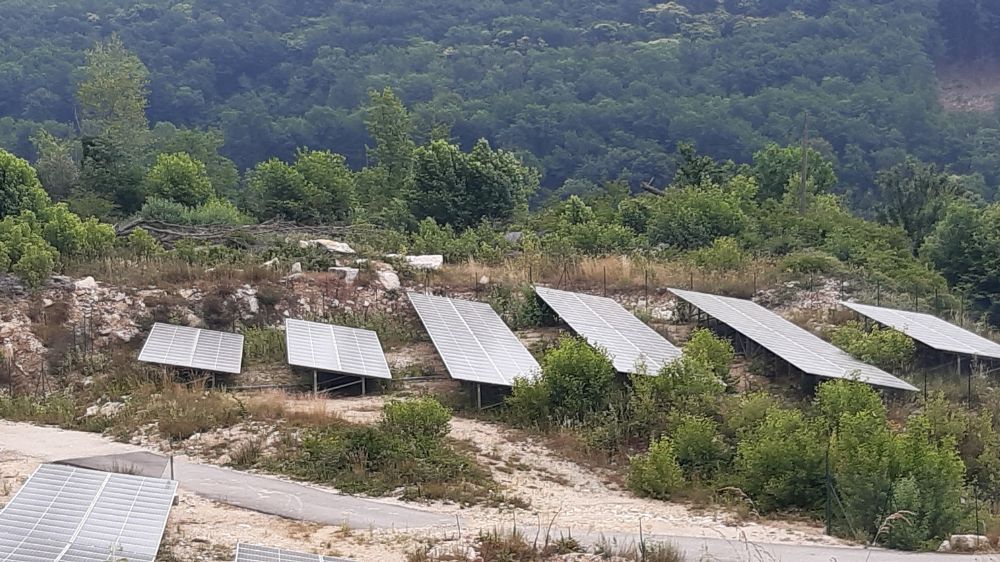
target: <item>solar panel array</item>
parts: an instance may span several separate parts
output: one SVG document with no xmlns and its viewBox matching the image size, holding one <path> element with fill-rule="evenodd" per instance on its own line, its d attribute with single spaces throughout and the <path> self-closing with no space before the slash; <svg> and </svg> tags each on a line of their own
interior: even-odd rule
<svg viewBox="0 0 1000 562">
<path fill-rule="evenodd" d="M 377 334 L 373 331 L 294 319 L 286 319 L 285 324 L 288 361 L 290 365 L 310 368 L 330 372 L 374 378 L 391 379 L 391 374 Z"/>
<path fill-rule="evenodd" d="M 235 562 L 351 562 L 344 559 L 330 557 L 314 554 L 309 554 L 290 551 L 269 547 L 254 545 L 243 543 L 237 543 Z"/>
<path fill-rule="evenodd" d="M 854 379 L 876 386 L 917 391 L 912 385 L 882 370 L 855 359 L 840 349 L 751 301 L 676 289 L 670 289 L 672 293 L 757 343 L 805 373 L 826 378 Z"/>
<path fill-rule="evenodd" d="M 228 333 L 161 323 L 155 323 L 139 355 L 139 360 L 144 362 L 226 373 L 239 374 L 241 370 L 244 337 L 240 334 Z"/>
<path fill-rule="evenodd" d="M 455 379 L 501 386 L 511 386 L 516 378 L 535 379 L 540 369 L 538 363 L 490 306 L 484 303 L 439 297 L 410 292 L 409 297 L 451 376 Z"/>
<path fill-rule="evenodd" d="M 177 484 L 173 481 L 101 472 L 65 466 L 44 464 L 38 468 L 0 513 L 0 562 L 101 562 L 124 559 L 130 562 L 153 562 L 158 551 Z"/>
<path fill-rule="evenodd" d="M 612 359 L 617 372 L 637 373 L 644 364 L 647 372 L 655 374 L 663 366 L 680 357 L 681 351 L 662 336 L 612 299 L 536 286 L 535 290 L 539 297 L 561 317 L 571 328 L 594 346 L 602 348 Z"/>
<path fill-rule="evenodd" d="M 897 330 L 933 349 L 965 355 L 1000 359 L 1000 345 L 990 340 L 931 315 L 847 302 L 841 302 L 842 305 L 883 325 Z"/>
</svg>

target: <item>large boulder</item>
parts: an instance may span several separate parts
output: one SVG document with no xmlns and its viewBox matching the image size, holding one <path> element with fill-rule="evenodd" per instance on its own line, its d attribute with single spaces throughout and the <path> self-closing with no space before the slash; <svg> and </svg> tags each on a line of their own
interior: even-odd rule
<svg viewBox="0 0 1000 562">
<path fill-rule="evenodd" d="M 393 271 L 382 270 L 377 272 L 378 279 L 380 283 L 385 290 L 398 290 L 401 286 L 400 280 L 397 274 Z"/>
<path fill-rule="evenodd" d="M 313 240 L 299 240 L 299 247 L 304 249 L 314 247 L 320 247 L 332 253 L 343 254 L 350 254 L 352 255 L 356 253 L 348 244 L 327 239 L 317 239 Z"/>
<path fill-rule="evenodd" d="M 332 267 L 327 270 L 337 278 L 343 281 L 347 285 L 353 285 L 353 284 L 357 278 L 360 271 L 358 268 L 346 267 Z"/>
<path fill-rule="evenodd" d="M 98 289 L 98 284 L 92 276 L 88 276 L 79 280 L 75 281 L 74 288 L 79 291 L 89 291 Z"/>
<path fill-rule="evenodd" d="M 387 254 L 385 258 L 398 258 L 402 260 L 414 269 L 435 270 L 441 269 L 445 260 L 442 255 L 431 255 L 401 256 L 397 254 Z"/>
<path fill-rule="evenodd" d="M 979 535 L 966 534 L 968 535 L 951 535 L 948 542 L 950 551 L 955 552 L 975 552 L 981 550 L 990 548 L 990 541 L 988 537 Z"/>
</svg>

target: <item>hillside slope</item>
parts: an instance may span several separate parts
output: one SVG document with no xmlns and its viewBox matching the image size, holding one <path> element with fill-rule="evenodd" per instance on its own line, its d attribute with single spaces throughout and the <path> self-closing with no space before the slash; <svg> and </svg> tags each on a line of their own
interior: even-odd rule
<svg viewBox="0 0 1000 562">
<path fill-rule="evenodd" d="M 361 166 L 367 139 L 359 109 L 369 89 L 392 85 L 415 112 L 425 133 L 447 130 L 467 146 L 479 137 L 532 154 L 545 173 L 545 184 L 554 188 L 570 177 L 596 181 L 616 177 L 663 182 L 672 176 L 675 144 L 688 139 L 714 156 L 745 161 L 769 140 L 787 144 L 800 139 L 804 112 L 809 113 L 816 146 L 837 157 L 844 187 L 868 186 L 874 171 L 898 161 L 906 153 L 955 166 L 955 172 L 991 172 L 991 160 L 965 156 L 970 150 L 991 151 L 968 137 L 977 126 L 997 126 L 992 116 L 946 121 L 938 100 L 933 58 L 965 59 L 992 56 L 989 46 L 991 15 L 952 6 L 937 16 L 938 1 L 784 0 L 727 1 L 685 0 L 660 4 L 650 0 L 467 3 L 454 0 L 362 2 L 275 1 L 77 0 L 55 3 L 1 0 L 0 33 L 9 40 L 0 57 L 0 145 L 31 154 L 30 135 L 40 122 L 56 132 L 67 132 L 74 121 L 74 90 L 84 51 L 100 38 L 117 32 L 151 70 L 150 121 L 221 128 L 226 136 L 225 153 L 244 168 L 272 156 L 289 157 L 297 146 L 332 149 Z M 972 25 L 980 43 L 971 43 L 963 31 Z"/>
</svg>

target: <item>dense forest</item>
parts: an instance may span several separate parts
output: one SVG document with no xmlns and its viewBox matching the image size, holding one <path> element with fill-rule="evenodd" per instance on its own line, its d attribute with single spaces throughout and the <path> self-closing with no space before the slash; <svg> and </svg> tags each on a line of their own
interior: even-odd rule
<svg viewBox="0 0 1000 562">
<path fill-rule="evenodd" d="M 0 145 L 32 160 L 37 150 L 31 139 L 41 125 L 57 136 L 73 136 L 81 126 L 76 91 L 87 48 L 116 33 L 149 71 L 149 122 L 215 131 L 222 153 L 242 170 L 273 157 L 290 160 L 301 146 L 341 153 L 355 170 L 367 164 L 366 146 L 374 144 L 363 122 L 369 91 L 392 87 L 414 114 L 418 139 L 449 138 L 468 150 L 482 137 L 497 147 L 518 152 L 540 173 L 544 193 L 571 180 L 568 192 L 611 178 L 667 184 L 676 173 L 678 143 L 689 142 L 701 152 L 742 163 L 770 142 L 786 145 L 801 141 L 807 114 L 812 145 L 834 163 L 840 192 L 852 193 L 859 208 L 867 201 L 875 174 L 913 156 L 966 176 L 968 185 L 991 200 L 1000 179 L 1000 122 L 995 114 L 946 114 L 938 101 L 935 63 L 991 59 L 1000 44 L 1000 6 L 981 0 L 682 0 L 657 4 L 652 0 L 459 2 L 455 0 L 318 1 L 72 0 L 56 3 L 0 0 Z"/>
</svg>

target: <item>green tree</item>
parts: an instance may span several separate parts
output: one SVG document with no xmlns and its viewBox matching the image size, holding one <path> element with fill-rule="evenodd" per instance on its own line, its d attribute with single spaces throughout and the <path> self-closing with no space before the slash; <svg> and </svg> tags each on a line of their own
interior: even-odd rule
<svg viewBox="0 0 1000 562">
<path fill-rule="evenodd" d="M 70 204 L 73 208 L 76 201 L 90 199 L 85 208 L 94 209 L 94 214 L 102 219 L 116 213 L 132 213 L 140 208 L 144 200 L 142 189 L 143 170 L 138 159 L 124 143 L 110 135 L 96 136 L 83 139 L 83 156 L 79 189 L 73 193 Z"/>
<path fill-rule="evenodd" d="M 37 155 L 35 166 L 42 185 L 48 194 L 55 200 L 61 200 L 66 199 L 78 184 L 80 175 L 79 165 L 74 156 L 74 148 L 71 142 L 53 136 L 44 129 L 40 129 L 32 139 Z"/>
<path fill-rule="evenodd" d="M 159 122 L 151 130 L 152 140 L 151 150 L 154 154 L 175 153 L 185 153 L 205 165 L 206 172 L 218 198 L 224 198 L 232 196 L 240 177 L 236 165 L 228 158 L 222 156 L 221 151 L 225 140 L 222 132 L 215 129 L 201 130 L 178 127 L 170 123 Z"/>
<path fill-rule="evenodd" d="M 608 405 L 615 380 L 615 371 L 610 359 L 600 351 L 590 346 L 586 341 L 575 338 L 563 338 L 556 347 L 547 352 L 542 361 L 541 382 L 548 392 L 551 414 L 555 423 L 581 422 L 594 413 L 604 410 Z"/>
<path fill-rule="evenodd" d="M 908 159 L 904 162 L 878 174 L 876 181 L 879 203 L 876 208 L 878 218 L 884 223 L 902 227 L 910 237 L 914 253 L 944 215 L 950 201 L 956 195 L 957 187 L 950 175 L 939 172 L 934 164 L 926 164 L 913 159 Z"/>
<path fill-rule="evenodd" d="M 153 196 L 173 201 L 191 207 L 202 205 L 214 197 L 215 191 L 207 175 L 205 165 L 185 153 L 159 154 L 154 164 L 145 177 L 143 184 L 146 195 Z"/>
<path fill-rule="evenodd" d="M 775 143 L 770 143 L 763 149 L 754 154 L 752 170 L 759 187 L 758 198 L 762 200 L 772 199 L 782 200 L 790 184 L 794 181 L 796 188 L 801 180 L 802 146 L 782 147 Z M 810 147 L 807 151 L 807 176 L 815 192 L 829 192 L 836 186 L 837 180 L 833 163 L 828 160 L 818 151 Z"/>
<path fill-rule="evenodd" d="M 37 211 L 51 204 L 39 180 L 35 171 L 28 162 L 0 148 L 0 219 L 9 216 L 18 215 L 24 210 Z"/>
<path fill-rule="evenodd" d="M 146 115 L 149 75 L 147 68 L 137 56 L 128 50 L 117 35 L 112 35 L 108 40 L 99 42 L 85 54 L 86 59 L 77 93 L 84 136 L 108 136 L 120 142 L 134 154 L 140 153 L 148 141 L 148 123 Z"/>
<path fill-rule="evenodd" d="M 314 222 L 318 217 L 318 212 L 313 206 L 317 193 L 316 188 L 296 169 L 277 159 L 272 159 L 257 165 L 249 174 L 247 181 L 249 196 L 248 204 L 258 219 L 267 220 L 277 218 L 306 223 Z"/>
<path fill-rule="evenodd" d="M 412 138 L 414 129 L 410 115 L 401 101 L 391 88 L 387 87 L 381 91 L 369 91 L 369 103 L 365 115 L 365 123 L 369 135 L 375 142 L 375 147 L 369 151 L 369 157 L 384 174 L 385 185 L 379 186 L 376 191 L 365 194 L 369 205 L 383 204 L 394 198 L 408 200 L 413 171 L 415 143 Z"/>
<path fill-rule="evenodd" d="M 920 250 L 921 257 L 928 259 L 950 284 L 976 285 L 976 278 L 982 274 L 983 253 L 982 240 L 984 212 L 967 201 L 959 201 L 950 204 L 943 218 L 935 225 L 934 229 L 926 239 Z"/>
<path fill-rule="evenodd" d="M 502 150 L 493 150 L 485 140 L 480 140 L 469 154 L 463 153 L 458 146 L 442 141 L 435 141 L 416 150 L 415 155 L 413 213 L 417 218 L 432 217 L 439 223 L 461 228 L 473 226 L 484 220 L 510 220 L 527 209 L 528 198 L 538 187 L 538 173 L 525 165 L 514 155 Z"/>
<path fill-rule="evenodd" d="M 354 214 L 358 206 L 357 188 L 354 175 L 348 167 L 343 156 L 326 151 L 312 151 L 300 149 L 297 153 L 294 169 L 308 182 L 315 187 L 316 193 L 315 207 L 321 219 L 331 221 L 342 221 L 350 219 Z"/>
</svg>

